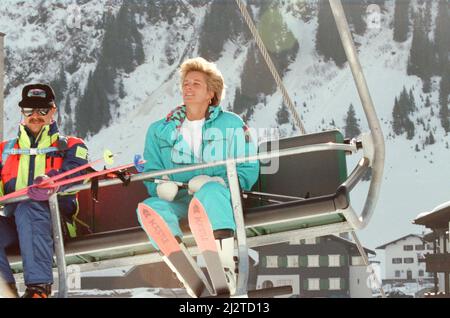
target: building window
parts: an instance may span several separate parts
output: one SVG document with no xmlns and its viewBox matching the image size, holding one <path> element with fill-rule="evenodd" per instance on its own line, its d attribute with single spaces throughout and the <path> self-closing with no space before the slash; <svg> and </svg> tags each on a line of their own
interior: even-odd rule
<svg viewBox="0 0 450 318">
<path fill-rule="evenodd" d="M 267 263 L 266 267 L 269 268 L 278 268 L 278 256 L 267 256 L 266 259 Z"/>
<path fill-rule="evenodd" d="M 404 258 L 404 263 L 406 264 L 410 264 L 414 263 L 414 258 Z"/>
<path fill-rule="evenodd" d="M 407 274 L 406 272 L 407 276 L 407 280 L 409 280 L 413 279 L 412 272 L 411 270 L 407 270 Z"/>
<path fill-rule="evenodd" d="M 363 258 L 360 256 L 353 256 L 352 259 L 352 265 L 355 266 L 363 266 L 364 264 Z"/>
<path fill-rule="evenodd" d="M 424 275 L 424 270 L 419 270 L 418 272 L 418 276 L 421 277 L 425 276 Z"/>
<path fill-rule="evenodd" d="M 401 276 L 401 272 L 398 270 L 396 270 L 395 273 L 395 278 L 400 278 Z"/>
<path fill-rule="evenodd" d="M 289 255 L 287 260 L 288 260 L 287 268 L 298 268 L 299 266 L 299 257 L 295 255 Z"/>
<path fill-rule="evenodd" d="M 341 289 L 341 285 L 340 283 L 341 279 L 339 278 L 329 278 L 329 290 L 339 290 Z"/>
<path fill-rule="evenodd" d="M 412 245 L 404 245 L 403 249 L 405 250 L 403 251 L 410 251 L 414 250 L 414 246 Z"/>
<path fill-rule="evenodd" d="M 278 286 L 294 286 L 294 283 L 292 279 L 277 279 L 275 285 Z"/>
<path fill-rule="evenodd" d="M 392 264 L 402 264 L 402 258 L 393 258 L 392 260 Z"/>
<path fill-rule="evenodd" d="M 319 257 L 319 267 L 328 267 L 329 265 L 329 259 L 328 255 L 322 255 L 320 256 Z"/>
<path fill-rule="evenodd" d="M 288 260 L 287 256 L 278 256 L 278 268 L 287 268 L 288 264 Z"/>
<path fill-rule="evenodd" d="M 307 256 L 299 256 L 299 266 L 302 267 L 307 267 L 308 265 L 308 260 Z"/>
<path fill-rule="evenodd" d="M 427 273 L 428 277 L 432 278 L 430 277 L 434 277 L 434 274 L 432 272 L 429 272 Z"/>
<path fill-rule="evenodd" d="M 308 255 L 308 267 L 319 267 L 319 255 Z"/>
<path fill-rule="evenodd" d="M 316 243 L 316 238 L 308 238 L 306 239 L 305 240 L 305 244 L 310 245 L 315 245 Z"/>
<path fill-rule="evenodd" d="M 309 278 L 308 281 L 308 290 L 312 291 L 316 291 L 320 290 L 320 279 L 316 278 Z"/>
<path fill-rule="evenodd" d="M 415 245 L 415 250 L 417 251 L 421 251 L 425 250 L 425 246 L 423 245 Z"/>
<path fill-rule="evenodd" d="M 329 267 L 340 267 L 340 255 L 329 255 L 328 258 L 329 258 L 329 262 L 328 263 Z"/>
<path fill-rule="evenodd" d="M 433 245 L 431 244 L 427 244 L 427 249 L 430 250 L 434 250 Z"/>
</svg>

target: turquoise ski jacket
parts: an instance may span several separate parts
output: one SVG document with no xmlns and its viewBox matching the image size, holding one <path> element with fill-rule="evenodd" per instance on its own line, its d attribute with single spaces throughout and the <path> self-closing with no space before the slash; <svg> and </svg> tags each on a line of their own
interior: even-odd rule
<svg viewBox="0 0 450 318">
<path fill-rule="evenodd" d="M 251 138 L 249 129 L 238 115 L 230 112 L 223 111 L 220 106 L 209 106 L 202 132 L 203 138 L 199 157 L 195 156 L 180 132 L 181 127 L 186 117 L 186 106 L 182 105 L 168 114 L 166 118 L 153 123 L 149 128 L 146 137 L 144 153 L 145 165 L 144 172 L 149 172 L 184 167 L 195 164 L 211 162 L 233 158 L 256 155 L 257 147 Z M 259 175 L 259 161 L 253 161 L 236 165 L 240 184 L 242 190 L 250 190 L 257 180 Z M 181 182 L 187 182 L 192 178 L 198 175 L 220 176 L 228 183 L 225 165 L 177 174 L 169 176 L 170 180 Z M 151 196 L 156 197 L 156 185 L 152 182 L 144 182 Z"/>
</svg>

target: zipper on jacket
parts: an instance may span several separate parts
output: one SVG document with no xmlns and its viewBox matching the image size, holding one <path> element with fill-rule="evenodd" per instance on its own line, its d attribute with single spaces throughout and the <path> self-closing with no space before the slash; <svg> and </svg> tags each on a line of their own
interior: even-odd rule
<svg viewBox="0 0 450 318">
<path fill-rule="evenodd" d="M 35 163 L 36 156 L 30 156 L 30 160 L 28 176 L 28 185 L 32 185 L 34 181 L 34 177 Z M 33 136 L 33 141 L 31 144 L 30 148 L 37 148 L 37 144 L 36 139 L 35 141 Z"/>
</svg>

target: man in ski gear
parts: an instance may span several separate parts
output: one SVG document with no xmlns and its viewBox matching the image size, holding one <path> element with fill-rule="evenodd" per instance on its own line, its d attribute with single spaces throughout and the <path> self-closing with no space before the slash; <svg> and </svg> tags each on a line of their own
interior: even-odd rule
<svg viewBox="0 0 450 318">
<path fill-rule="evenodd" d="M 252 142 L 248 128 L 238 115 L 223 110 L 220 105 L 224 90 L 224 79 L 216 65 L 201 58 L 194 58 L 184 62 L 180 70 L 182 95 L 185 103 L 168 114 L 166 118 L 153 123 L 149 128 L 146 137 L 144 156 L 146 162 L 144 172 L 156 171 L 184 167 L 195 164 L 248 156 L 256 154 L 256 145 Z M 151 197 L 143 203 L 155 211 L 165 220 L 172 232 L 181 242 L 182 234 L 179 224 L 180 219 L 186 219 L 190 202 L 193 198 L 197 198 L 206 210 L 214 232 L 219 252 L 223 263 L 230 275 L 230 288 L 233 292 L 235 282 L 234 233 L 236 229 L 228 186 L 227 172 L 224 165 L 210 168 L 182 173 L 165 177 L 165 179 L 189 184 L 189 189 L 180 189 L 172 182 L 158 183 L 144 182 Z M 244 190 L 250 190 L 257 180 L 259 173 L 259 161 L 238 164 L 237 169 L 240 187 Z M 151 237 L 152 244 L 158 249 Z"/>
<path fill-rule="evenodd" d="M 65 137 L 59 134 L 57 124 L 53 119 L 56 112 L 55 96 L 51 86 L 40 84 L 24 86 L 22 93 L 22 99 L 19 104 L 23 117 L 23 121 L 19 126 L 19 132 L 17 137 L 11 140 L 2 142 L 0 146 L 0 196 L 25 188 L 33 184 L 38 184 L 47 178 L 87 163 L 88 152 L 83 140 L 73 137 Z M 0 276 L 14 289 L 15 281 L 6 256 L 6 248 L 19 245 L 23 261 L 24 277 L 27 289 L 23 297 L 30 298 L 46 298 L 50 296 L 53 279 L 52 269 L 53 257 L 53 249 L 52 226 L 48 198 L 56 189 L 33 187 L 28 193 L 30 200 L 4 206 L 4 216 L 0 216 Z M 59 206 L 63 220 L 69 224 L 78 208 L 76 193 L 59 197 Z M 81 171 L 70 176 L 71 177 L 85 173 Z M 69 228 L 69 232 L 73 235 L 74 228 Z"/>
</svg>

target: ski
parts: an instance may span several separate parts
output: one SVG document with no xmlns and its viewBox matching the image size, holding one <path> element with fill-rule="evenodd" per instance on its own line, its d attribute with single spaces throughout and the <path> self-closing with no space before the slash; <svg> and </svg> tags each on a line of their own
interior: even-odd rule
<svg viewBox="0 0 450 318">
<path fill-rule="evenodd" d="M 131 164 L 127 164 L 108 169 L 97 171 L 83 175 L 56 182 L 45 187 L 43 188 L 50 187 L 48 188 L 60 187 L 65 185 L 74 183 L 101 176 L 105 175 L 122 170 L 126 170 L 135 167 L 135 163 L 129 163 Z M 145 163 L 145 161 L 141 161 L 139 164 Z"/>
<path fill-rule="evenodd" d="M 0 203 L 9 199 L 15 198 L 24 195 L 26 195 L 30 188 L 39 186 L 40 187 L 45 187 L 46 185 L 50 185 L 50 187 L 53 187 L 53 183 L 66 177 L 86 169 L 104 161 L 108 164 L 112 164 L 113 160 L 112 159 L 114 155 L 109 150 L 105 150 L 102 158 L 93 161 L 66 171 L 62 173 L 49 178 L 44 180 L 43 182 L 38 185 L 31 185 L 24 188 L 0 197 Z"/>
<path fill-rule="evenodd" d="M 189 206 L 188 218 L 189 220 L 189 225 L 198 247 L 205 261 L 209 275 L 215 290 L 216 295 L 221 296 L 229 296 L 230 293 L 224 269 L 218 252 L 212 227 L 207 215 L 201 202 L 197 199 L 193 198 Z"/>
<path fill-rule="evenodd" d="M 46 180 L 42 183 L 38 185 L 32 185 L 25 188 L 8 194 L 0 197 L 0 203 L 6 200 L 11 199 L 22 196 L 27 194 L 28 190 L 32 187 L 49 188 L 57 188 L 66 185 L 105 175 L 116 171 L 129 169 L 134 167 L 136 163 L 132 163 L 123 165 L 116 167 L 93 172 L 60 181 L 59 180 L 64 177 L 75 173 L 82 170 L 81 166 L 64 172 L 64 176 L 59 175 L 55 176 L 53 180 L 50 181 Z M 86 164 L 84 170 L 92 164 Z M 144 160 L 138 163 L 141 164 L 146 162 Z M 97 163 L 101 161 L 100 159 Z M 53 181 L 54 183 L 49 182 Z"/>
<path fill-rule="evenodd" d="M 169 266 L 177 275 L 184 285 L 186 289 L 190 289 L 196 297 L 201 297 L 206 290 L 212 295 L 213 291 L 207 279 L 193 258 L 188 252 L 182 243 L 178 242 L 163 219 L 150 207 L 142 203 L 138 204 L 138 212 L 142 226 L 149 237 L 153 239 L 158 246 L 163 255 L 164 259 Z"/>
</svg>

